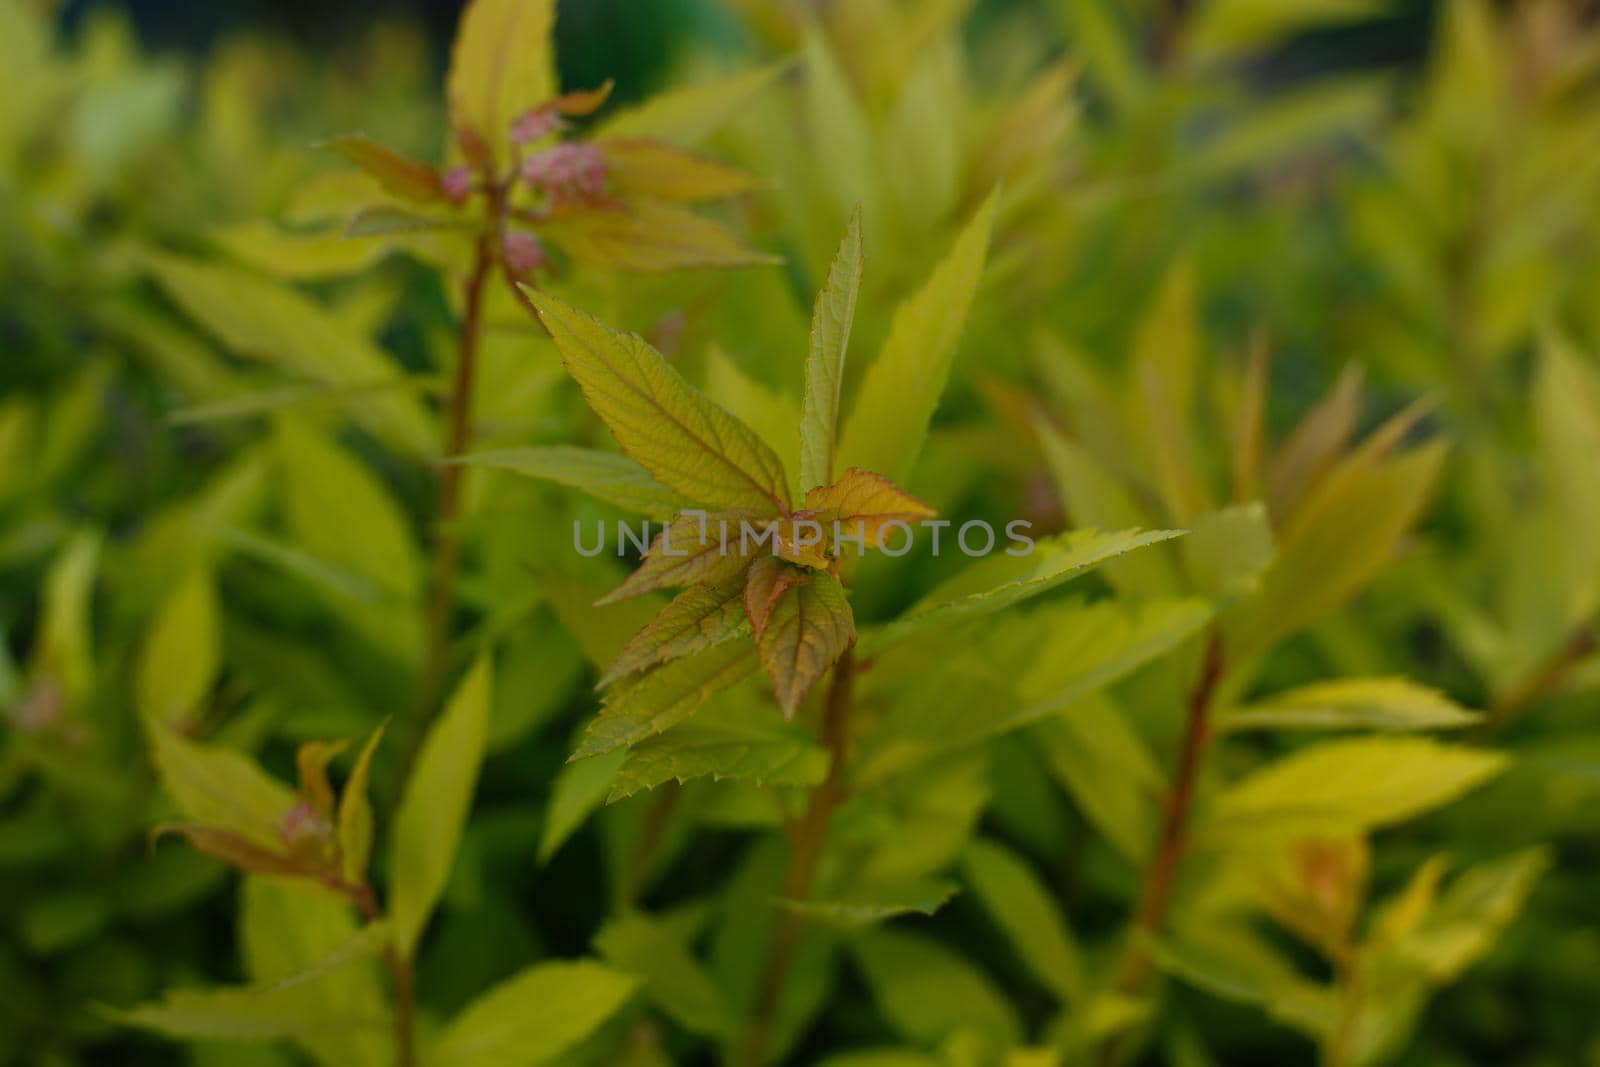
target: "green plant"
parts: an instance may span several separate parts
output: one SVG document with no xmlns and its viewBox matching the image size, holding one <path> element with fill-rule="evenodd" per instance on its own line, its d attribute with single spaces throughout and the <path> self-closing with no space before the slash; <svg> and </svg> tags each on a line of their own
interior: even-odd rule
<svg viewBox="0 0 1600 1067">
<path fill-rule="evenodd" d="M 16 85 L 0 108 L 0 247 L 0 892 L 15 905 L 0 938 L 0 1063 L 935 1067 L 1114 1065 L 1580 1063 L 1597 1053 L 1584 997 L 1600 958 L 1588 907 L 1595 837 L 1597 323 L 1591 311 L 1596 34 L 1581 4 L 1266 2 L 681 3 L 693 29 L 650 64 L 574 77 L 594 12 L 562 5 L 565 79 L 556 78 L 551 0 L 473 0 L 433 92 L 424 37 L 387 25 L 323 58 L 261 33 L 211 49 L 197 68 L 142 57 L 114 16 L 58 33 L 36 5 L 0 0 L 0 52 Z M 628 101 L 645 67 L 672 72 L 665 93 Z"/>
</svg>

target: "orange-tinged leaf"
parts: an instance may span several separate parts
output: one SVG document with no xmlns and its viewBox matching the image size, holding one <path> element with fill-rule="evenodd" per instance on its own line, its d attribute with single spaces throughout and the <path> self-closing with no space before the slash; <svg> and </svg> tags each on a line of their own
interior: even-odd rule
<svg viewBox="0 0 1600 1067">
<path fill-rule="evenodd" d="M 569 91 L 561 94 L 550 101 L 547 106 L 560 114 L 573 117 L 587 116 L 595 112 L 609 99 L 615 84 L 613 79 L 609 79 L 594 89 Z"/>
<path fill-rule="evenodd" d="M 768 616 L 777 599 L 790 587 L 808 580 L 806 575 L 776 557 L 766 556 L 755 561 L 746 573 L 742 596 L 745 613 L 758 640 L 763 634 Z"/>
<path fill-rule="evenodd" d="M 171 824 L 156 828 L 152 836 L 157 837 L 173 832 L 185 838 L 196 850 L 246 872 L 281 877 L 318 877 L 320 872 L 310 858 L 292 856 L 286 853 L 272 851 L 243 835 L 223 828 L 196 824 Z"/>
<path fill-rule="evenodd" d="M 846 354 L 864 262 L 862 248 L 860 206 L 852 212 L 843 238 L 814 305 L 805 370 L 805 382 L 801 428 L 801 485 L 807 489 L 831 482 Z"/>
<path fill-rule="evenodd" d="M 581 264 L 609 270 L 649 273 L 688 269 L 715 269 L 774 264 L 780 260 L 749 248 L 740 238 L 719 224 L 678 205 L 650 199 L 636 199 L 626 203 L 603 205 L 549 219 L 540 229 L 540 234 Z"/>
<path fill-rule="evenodd" d="M 309 741 L 303 743 L 297 748 L 296 761 L 301 797 L 314 811 L 323 816 L 330 815 L 334 808 L 334 794 L 327 775 L 327 765 L 348 747 L 346 742 Z"/>
<path fill-rule="evenodd" d="M 803 508 L 787 517 L 772 521 L 776 544 L 772 551 L 777 557 L 812 568 L 820 569 L 827 567 L 829 562 L 828 551 L 832 544 L 831 525 L 821 516 Z"/>
<path fill-rule="evenodd" d="M 735 577 L 722 583 L 695 585 L 679 594 L 619 652 L 597 685 L 602 688 L 624 676 L 710 647 L 738 634 L 744 628 L 745 618 L 742 599 L 743 581 Z"/>
<path fill-rule="evenodd" d="M 653 348 L 640 337 L 611 330 L 588 315 L 542 292 L 526 290 L 588 403 L 605 422 L 624 451 L 646 468 L 660 483 L 694 501 L 719 509 L 752 511 L 769 516 L 789 511 L 788 480 L 781 461 L 753 430 L 695 389 Z"/>
<path fill-rule="evenodd" d="M 935 510 L 910 495 L 883 476 L 851 467 L 836 483 L 811 489 L 805 499 L 806 508 L 816 513 L 831 530 L 834 520 L 840 524 L 841 536 L 863 535 L 868 548 L 879 548 L 883 528 L 893 521 L 910 525 L 933 516 Z"/>
<path fill-rule="evenodd" d="M 337 137 L 327 143 L 329 147 L 376 180 L 389 193 L 414 203 L 424 203 L 442 199 L 439 173 L 434 167 L 398 153 L 368 135 L 359 133 Z"/>
<path fill-rule="evenodd" d="M 722 199 L 750 191 L 759 184 L 753 175 L 689 151 L 656 141 L 630 140 L 602 140 L 594 143 L 608 162 L 607 174 L 611 190 L 620 197 L 638 196 L 670 201 L 693 201 Z"/>
<path fill-rule="evenodd" d="M 499 170 L 509 157 L 511 123 L 521 114 L 556 95 L 551 36 L 556 14 L 555 0 L 473 0 L 463 12 L 452 51 L 446 88 L 451 117 L 463 149 Z"/>
<path fill-rule="evenodd" d="M 856 637 L 853 615 L 841 583 L 826 572 L 814 572 L 803 582 L 786 586 L 766 610 L 757 647 L 760 660 L 772 684 L 779 704 L 786 716 L 791 717 L 809 690 L 852 644 Z"/>
<path fill-rule="evenodd" d="M 678 588 L 705 583 L 719 583 L 742 572 L 751 554 L 758 550 L 754 537 L 745 538 L 742 523 L 749 521 L 751 530 L 763 529 L 766 521 L 746 512 L 726 512 L 718 513 L 682 512 L 672 518 L 654 538 L 640 565 L 619 587 L 595 603 L 605 605 L 663 588 Z"/>
</svg>

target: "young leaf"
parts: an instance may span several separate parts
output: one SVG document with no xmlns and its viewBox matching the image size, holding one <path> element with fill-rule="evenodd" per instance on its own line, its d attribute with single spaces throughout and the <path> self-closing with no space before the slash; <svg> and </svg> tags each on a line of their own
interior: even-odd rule
<svg viewBox="0 0 1600 1067">
<path fill-rule="evenodd" d="M 544 446 L 519 448 L 469 454 L 458 458 L 457 462 L 510 472 L 576 489 L 622 510 L 655 518 L 669 516 L 687 505 L 685 500 L 653 479 L 646 470 L 630 458 L 616 453 L 568 446 Z"/>
<path fill-rule="evenodd" d="M 602 688 L 628 674 L 708 648 L 742 633 L 746 619 L 742 596 L 744 583 L 737 577 L 728 582 L 692 586 L 678 595 L 643 629 L 619 653 L 597 685 Z"/>
<path fill-rule="evenodd" d="M 468 814 L 485 745 L 491 701 L 491 675 L 489 659 L 481 657 L 468 672 L 424 742 L 395 816 L 390 865 L 390 915 L 399 952 L 409 957 L 446 884 Z"/>
<path fill-rule="evenodd" d="M 787 479 L 780 461 L 752 430 L 705 398 L 639 336 L 613 332 L 589 316 L 543 293 L 528 291 L 566 364 L 591 406 L 606 423 L 622 448 L 663 484 L 694 501 L 718 508 L 773 514 L 787 512 L 789 505 Z"/>
<path fill-rule="evenodd" d="M 758 629 L 757 645 L 761 663 L 772 683 L 780 706 L 786 715 L 791 717 L 811 687 L 856 639 L 853 617 L 844 589 L 836 577 L 824 572 L 814 572 L 801 582 L 788 585 L 771 602 Z"/>
<path fill-rule="evenodd" d="M 852 212 L 846 231 L 814 305 L 805 371 L 805 385 L 801 424 L 801 485 L 807 490 L 833 481 L 833 463 L 846 355 L 863 265 L 860 207 Z"/>
<path fill-rule="evenodd" d="M 202 705 L 217 675 L 220 651 L 220 615 L 213 580 L 208 567 L 197 565 L 162 605 L 139 659 L 135 693 L 136 706 L 144 720 L 164 726 L 180 726 L 203 710 Z"/>
<path fill-rule="evenodd" d="M 1063 1003 L 1076 1000 L 1084 991 L 1085 978 L 1079 952 L 1053 898 L 1024 860 L 997 844 L 979 838 L 969 844 L 963 858 L 963 871 L 979 902 L 1029 970 Z"/>
<path fill-rule="evenodd" d="M 512 122 L 523 113 L 557 95 L 551 39 L 557 9 L 554 0 L 472 0 L 462 15 L 452 50 L 446 89 L 451 118 L 464 149 L 476 144 L 497 175 L 508 157 Z"/>
<path fill-rule="evenodd" d="M 709 698 L 743 680 L 756 666 L 756 658 L 743 642 L 729 640 L 698 655 L 674 661 L 642 675 L 624 680 L 608 692 L 601 713 L 590 725 L 572 760 L 578 760 L 635 743 L 689 719 Z"/>
<path fill-rule="evenodd" d="M 806 493 L 805 508 L 831 532 L 833 522 L 837 521 L 841 537 L 863 536 L 867 548 L 879 548 L 884 527 L 893 521 L 911 526 L 935 514 L 934 510 L 880 475 L 851 467 L 838 481 L 830 485 L 819 485 Z"/>
<path fill-rule="evenodd" d="M 356 762 L 340 796 L 337 815 L 337 830 L 342 872 L 345 881 L 352 886 L 365 884 L 373 837 L 373 817 L 367 790 L 373 757 L 387 727 L 386 720 L 374 730 L 358 755 Z"/>
<path fill-rule="evenodd" d="M 957 345 L 982 274 L 998 196 L 991 194 L 917 293 L 896 310 L 888 336 L 866 375 L 845 425 L 836 463 L 881 472 L 890 479 L 903 480 L 919 451 L 947 381 Z"/>
<path fill-rule="evenodd" d="M 1228 712 L 1221 716 L 1218 725 L 1222 730 L 1277 729 L 1316 729 L 1320 728 L 1413 731 L 1464 727 L 1478 721 L 1482 716 L 1463 709 L 1436 690 L 1399 678 L 1346 679 L 1312 684 Z"/>
<path fill-rule="evenodd" d="M 1427 739 L 1378 737 L 1328 742 L 1306 748 L 1269 765 L 1237 782 L 1215 799 L 1209 814 L 1208 831 L 1229 839 L 1248 840 L 1262 835 L 1329 836 L 1355 833 L 1401 821 L 1444 804 L 1500 773 L 1509 762 L 1504 755 L 1460 746 L 1447 746 Z"/>
<path fill-rule="evenodd" d="M 590 961 L 564 961 L 540 964 L 521 971 L 477 998 L 458 1014 L 428 1047 L 425 1062 L 453 1067 L 526 1067 L 559 1062 L 559 1057 L 596 1030 L 622 1007 L 636 989 L 637 979 Z"/>
</svg>

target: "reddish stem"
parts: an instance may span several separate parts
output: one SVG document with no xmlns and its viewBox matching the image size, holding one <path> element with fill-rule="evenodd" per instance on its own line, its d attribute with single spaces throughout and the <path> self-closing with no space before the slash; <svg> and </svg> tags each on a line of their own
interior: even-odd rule
<svg viewBox="0 0 1600 1067">
<path fill-rule="evenodd" d="M 1155 850 L 1144 872 L 1142 892 L 1126 954 L 1116 986 L 1123 994 L 1139 993 L 1149 980 L 1152 967 L 1150 948 L 1164 925 L 1179 867 L 1187 845 L 1187 829 L 1192 810 L 1196 787 L 1211 740 L 1210 712 L 1216 692 L 1225 672 L 1225 658 L 1220 632 L 1213 629 L 1207 640 L 1199 676 L 1188 697 L 1186 723 L 1172 783 L 1165 801 L 1162 824 Z M 1112 1064 L 1121 1062 L 1127 1047 L 1113 1040 L 1101 1062 Z"/>
<path fill-rule="evenodd" d="M 811 794 L 804 814 L 791 833 L 792 847 L 782 889 L 782 902 L 804 902 L 811 894 L 832 814 L 844 796 L 843 772 L 848 750 L 849 718 L 856 665 L 852 648 L 837 661 L 825 704 L 820 736 L 831 757 L 827 777 Z M 749 1028 L 743 1036 L 736 1060 L 745 1067 L 762 1067 L 766 1062 L 788 980 L 804 933 L 805 917 L 800 911 L 781 905 L 777 930 L 761 976 L 757 1005 Z"/>
</svg>

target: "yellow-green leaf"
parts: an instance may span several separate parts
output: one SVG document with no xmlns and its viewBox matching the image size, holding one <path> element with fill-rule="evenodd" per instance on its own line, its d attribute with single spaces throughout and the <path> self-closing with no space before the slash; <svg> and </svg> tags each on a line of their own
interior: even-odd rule
<svg viewBox="0 0 1600 1067">
<path fill-rule="evenodd" d="M 158 282 L 176 304 L 239 355 L 265 362 L 300 379 L 331 385 L 366 387 L 396 379 L 398 366 L 361 333 L 298 292 L 240 269 L 168 255 L 151 255 L 147 262 Z M 355 417 L 382 438 L 415 454 L 430 454 L 435 448 L 432 420 L 414 397 L 380 392 L 355 409 Z"/>
<path fill-rule="evenodd" d="M 636 196 L 668 201 L 684 202 L 721 199 L 747 192 L 757 187 L 757 180 L 753 175 L 714 160 L 659 141 L 636 139 L 604 139 L 594 143 L 608 162 L 607 176 L 611 193 L 623 197 Z"/>
<path fill-rule="evenodd" d="M 1213 802 L 1206 825 L 1207 833 L 1231 840 L 1252 841 L 1265 836 L 1328 836 L 1355 833 L 1399 822 L 1444 804 L 1500 773 L 1509 762 L 1505 755 L 1462 746 L 1448 746 L 1428 739 L 1378 737 L 1326 742 L 1302 750 L 1273 763 L 1233 784 Z"/>
<path fill-rule="evenodd" d="M 845 233 L 814 306 L 806 364 L 803 408 L 801 418 L 801 486 L 807 490 L 833 481 L 833 462 L 845 363 L 863 265 L 860 207 L 851 214 Z"/>
<path fill-rule="evenodd" d="M 387 192 L 412 202 L 425 203 L 442 197 L 438 172 L 430 165 L 408 158 L 367 135 L 359 133 L 337 137 L 328 142 L 329 147 L 376 180 Z"/>
<path fill-rule="evenodd" d="M 670 515 L 686 505 L 682 497 L 663 486 L 635 461 L 617 453 L 567 446 L 542 446 L 474 453 L 459 458 L 458 462 L 507 471 L 573 488 L 626 511 L 657 518 Z"/>
<path fill-rule="evenodd" d="M 607 922 L 594 939 L 594 947 L 607 962 L 620 971 L 636 975 L 643 983 L 646 994 L 670 1017 L 692 1033 L 710 1036 L 731 1036 L 738 1018 L 721 987 L 711 978 L 667 925 L 635 912 L 627 912 Z"/>
<path fill-rule="evenodd" d="M 681 145 L 691 146 L 705 139 L 749 105 L 752 98 L 772 83 L 783 70 L 783 64 L 775 64 L 659 94 L 629 110 L 619 112 L 601 123 L 595 132 L 596 139 L 637 138 L 654 138 Z"/>
<path fill-rule="evenodd" d="M 963 871 L 978 901 L 1007 939 L 1022 962 L 1062 1003 L 1076 999 L 1084 991 L 1084 976 L 1081 956 L 1051 892 L 1045 887 L 1023 859 L 1002 846 L 978 838 L 969 844 L 963 858 Z"/>
<path fill-rule="evenodd" d="M 551 218 L 540 227 L 540 234 L 581 264 L 608 270 L 652 273 L 675 270 L 728 268 L 775 264 L 778 258 L 751 249 L 737 235 L 713 220 L 681 206 L 662 201 L 636 198 L 619 204 L 610 204 Z"/>
<path fill-rule="evenodd" d="M 530 291 L 530 296 L 591 407 L 603 418 L 620 445 L 661 483 L 692 500 L 714 507 L 774 514 L 789 510 L 787 477 L 777 456 L 747 426 L 700 394 L 642 338 L 609 330 L 591 317 L 545 294 Z"/>
<path fill-rule="evenodd" d="M 629 745 L 659 733 L 692 717 L 711 697 L 743 680 L 756 666 L 756 657 L 745 642 L 727 641 L 692 657 L 681 658 L 634 678 L 626 679 L 609 690 L 600 715 L 591 723 L 572 759 L 577 760 Z"/>
<path fill-rule="evenodd" d="M 559 1062 L 559 1057 L 590 1034 L 620 1009 L 636 989 L 637 979 L 590 961 L 562 961 L 540 964 L 521 971 L 478 997 L 464 1008 L 425 1050 L 424 1062 L 439 1067 L 532 1067 Z"/>
<path fill-rule="evenodd" d="M 845 425 L 837 465 L 881 472 L 891 479 L 902 480 L 918 454 L 947 381 L 955 352 L 983 271 L 998 197 L 991 194 L 917 293 L 896 310 L 888 336 L 865 377 Z"/>
<path fill-rule="evenodd" d="M 628 674 L 709 648 L 744 631 L 743 581 L 736 577 L 725 583 L 695 585 L 685 590 L 676 597 L 622 649 L 597 685 L 603 687 Z"/>
<path fill-rule="evenodd" d="M 192 570 L 164 602 L 140 654 L 135 691 L 137 709 L 148 721 L 166 726 L 178 726 L 196 717 L 218 673 L 220 646 L 220 613 L 210 569 L 199 565 Z"/>
<path fill-rule="evenodd" d="M 1387 678 L 1347 679 L 1304 686 L 1225 713 L 1219 720 L 1219 728 L 1226 730 L 1271 729 L 1364 729 L 1398 731 L 1414 731 L 1466 727 L 1482 717 L 1461 707 L 1435 689 L 1399 677 Z"/>
<path fill-rule="evenodd" d="M 867 650 L 876 651 L 928 627 L 944 625 L 999 611 L 1023 600 L 1041 594 L 1125 554 L 1181 536 L 1182 531 L 1111 531 L 1080 530 L 1035 543 L 1031 552 L 1020 556 L 994 555 L 981 560 L 923 597 L 903 616 L 866 640 Z"/>
<path fill-rule="evenodd" d="M 718 721 L 695 720 L 633 746 L 612 785 L 608 799 L 612 802 L 672 780 L 681 783 L 700 777 L 751 782 L 765 786 L 813 786 L 821 782 L 828 771 L 829 755 L 802 728 L 779 722 L 769 706 L 764 709 L 773 721 L 764 721 L 757 711 L 734 701 L 726 714 L 709 716 Z"/>
<path fill-rule="evenodd" d="M 217 745 L 206 745 L 185 739 L 166 727 L 156 725 L 150 732 L 156 765 L 163 783 L 182 815 L 195 823 L 234 832 L 259 845 L 274 849 L 280 848 L 279 831 L 281 820 L 295 804 L 294 792 L 262 771 L 254 762 L 242 753 Z"/>
<path fill-rule="evenodd" d="M 452 52 L 446 87 L 451 116 L 460 137 L 464 131 L 478 140 L 497 172 L 510 153 L 510 126 L 521 113 L 557 95 L 551 39 L 556 13 L 556 0 L 473 0 L 462 14 Z"/>
<path fill-rule="evenodd" d="M 390 914 L 399 951 L 410 955 L 448 880 L 467 817 L 485 747 L 491 701 L 491 669 L 487 657 L 475 662 L 425 739 L 395 816 L 390 865 Z"/>
<path fill-rule="evenodd" d="M 373 757 L 387 727 L 386 721 L 375 729 L 362 749 L 340 795 L 337 816 L 337 830 L 342 872 L 345 882 L 351 885 L 365 884 L 373 839 L 373 815 L 367 791 Z"/>
</svg>

